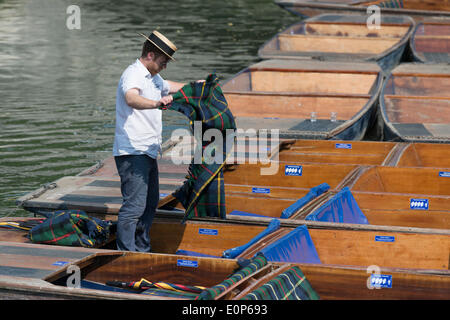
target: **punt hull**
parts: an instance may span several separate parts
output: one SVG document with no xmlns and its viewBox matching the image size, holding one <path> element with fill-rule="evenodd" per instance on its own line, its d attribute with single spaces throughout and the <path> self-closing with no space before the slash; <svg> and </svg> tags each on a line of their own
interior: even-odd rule
<svg viewBox="0 0 450 320">
<path fill-rule="evenodd" d="M 442 64 L 431 64 L 409 63 L 401 65 L 394 69 L 384 82 L 380 96 L 380 116 L 378 121 L 382 123 L 383 129 L 382 135 L 384 141 L 418 142 L 433 143 L 450 143 L 449 111 L 450 107 L 450 97 L 446 90 L 450 82 L 448 65 Z"/>
<path fill-rule="evenodd" d="M 263 59 L 301 59 L 355 61 L 376 62 L 386 73 L 400 63 L 407 47 L 411 36 L 415 28 L 415 22 L 408 16 L 391 16 L 381 15 L 381 31 L 367 29 L 367 17 L 354 15 L 331 15 L 323 14 L 292 25 L 269 40 L 258 51 L 259 57 Z M 382 33 L 385 28 L 389 28 L 390 32 Z M 355 28 L 362 31 L 351 33 Z M 300 44 L 312 40 L 311 44 Z"/>
<path fill-rule="evenodd" d="M 107 281 L 138 281 L 143 278 L 151 281 L 210 287 L 220 283 L 238 268 L 238 260 L 229 259 L 154 253 L 137 253 L 108 250 L 78 248 L 87 251 L 82 257 L 46 273 L 45 276 L 33 276 L 23 272 L 20 276 L 8 274 L 0 274 L 0 298 L 5 299 L 55 299 L 135 300 L 177 300 L 186 298 L 139 294 L 132 290 L 124 291 L 120 290 L 112 291 L 107 287 Z M 379 266 L 376 270 L 361 266 L 354 266 L 302 263 L 281 263 L 269 261 L 267 265 L 226 290 L 213 299 L 220 300 L 238 300 L 260 287 L 281 273 L 294 266 L 299 267 L 321 299 L 357 300 L 366 299 L 372 300 L 391 299 L 448 299 L 450 291 L 450 275 L 448 270 L 408 268 L 395 268 Z M 23 243 L 1 242 L 0 256 L 4 248 L 22 249 L 17 251 L 19 260 L 26 262 L 27 256 L 23 255 L 24 249 L 28 249 L 28 268 L 38 267 L 52 262 L 56 259 L 67 259 L 68 253 L 75 248 Z M 391 278 L 392 284 L 390 288 L 376 289 L 370 286 L 371 273 L 381 274 Z M 82 288 L 71 287 L 74 266 L 80 270 Z M 20 267 L 20 261 L 10 259 L 9 268 L 15 263 Z M 51 256 L 48 251 L 58 251 L 58 258 Z M 8 250 L 7 256 L 14 257 L 15 252 Z M 4 258 L 0 264 L 5 264 Z M 0 270 L 5 271 L 4 265 Z"/>
<path fill-rule="evenodd" d="M 337 1 L 331 2 L 333 1 L 322 1 L 326 3 L 322 3 L 316 1 L 300 0 L 275 0 L 275 3 L 282 8 L 290 12 L 303 18 L 310 17 L 325 13 L 342 14 L 356 14 L 363 15 L 372 14 L 374 11 L 368 11 L 368 5 L 355 5 L 347 4 Z M 381 14 L 398 14 L 411 16 L 415 21 L 419 22 L 425 20 L 434 19 L 438 21 L 450 19 L 450 14 L 448 8 L 444 10 L 424 10 L 419 7 L 415 8 L 391 8 L 379 6 Z M 376 4 L 374 1 L 369 4 Z M 439 1 L 431 1 L 435 3 Z"/>
<path fill-rule="evenodd" d="M 261 136 L 272 130 L 278 130 L 279 137 L 285 139 L 320 139 L 343 140 L 362 140 L 375 122 L 379 95 L 381 88 L 383 77 L 381 69 L 376 63 L 354 63 L 333 61 L 308 61 L 288 59 L 270 59 L 258 63 L 246 68 L 225 82 L 222 89 L 232 111 L 236 118 L 237 128 L 245 131 L 254 130 Z"/>
</svg>

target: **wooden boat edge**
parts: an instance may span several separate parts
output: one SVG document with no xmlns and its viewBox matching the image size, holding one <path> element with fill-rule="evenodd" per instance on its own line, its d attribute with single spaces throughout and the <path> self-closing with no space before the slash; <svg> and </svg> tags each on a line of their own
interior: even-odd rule
<svg viewBox="0 0 450 320">
<path fill-rule="evenodd" d="M 396 17 L 400 16 L 410 22 L 409 29 L 401 39 L 393 46 L 381 53 L 365 57 L 364 58 L 365 54 L 352 54 L 348 61 L 353 61 L 354 57 L 362 56 L 360 60 L 370 62 L 375 62 L 385 57 L 398 49 L 402 46 L 406 46 L 414 35 L 415 30 L 417 30 L 415 20 L 410 17 L 406 15 L 391 14 L 387 16 Z M 325 13 L 308 18 L 299 22 L 296 22 L 289 26 L 284 30 L 276 34 L 263 44 L 258 50 L 257 55 L 262 59 L 280 59 L 284 58 L 289 59 L 302 59 L 300 60 L 309 59 L 323 59 L 331 61 L 334 59 L 327 59 L 325 53 L 325 57 L 322 56 L 317 58 L 311 54 L 305 53 L 304 55 L 284 57 L 277 55 L 264 54 L 263 51 L 265 46 L 276 39 L 277 36 L 286 30 L 290 28 L 303 23 L 312 22 L 316 21 L 325 16 L 330 15 L 329 13 Z M 341 14 L 342 16 L 346 16 L 346 14 Z"/>
<path fill-rule="evenodd" d="M 450 143 L 450 137 L 440 136 L 418 136 L 403 135 L 394 127 L 392 123 L 388 118 L 387 114 L 385 101 L 384 97 L 385 95 L 384 93 L 387 85 L 391 77 L 395 76 L 393 69 L 384 80 L 382 85 L 379 97 L 379 107 L 380 111 L 379 114 L 383 123 L 383 133 L 382 133 L 384 141 L 398 142 L 421 143 Z M 402 72 L 400 75 L 404 75 Z M 438 64 L 432 64 L 435 65 L 440 65 Z"/>
<path fill-rule="evenodd" d="M 301 8 L 305 8 L 318 9 L 322 11 L 328 10 L 334 12 L 347 11 L 353 14 L 358 13 L 367 14 L 367 7 L 361 6 L 350 6 L 343 4 L 327 4 L 307 2 L 303 1 L 301 2 L 297 2 L 281 0 L 275 0 L 274 3 L 282 8 L 291 12 L 297 15 L 302 15 L 298 12 L 292 9 L 297 7 Z M 435 17 L 441 17 L 446 18 L 450 17 L 450 13 L 446 11 L 417 10 L 415 9 L 404 9 L 386 8 L 382 7 L 384 8 L 380 8 L 382 13 L 395 14 L 400 14 L 407 15 L 411 16 L 416 19 L 418 18 Z"/>
</svg>

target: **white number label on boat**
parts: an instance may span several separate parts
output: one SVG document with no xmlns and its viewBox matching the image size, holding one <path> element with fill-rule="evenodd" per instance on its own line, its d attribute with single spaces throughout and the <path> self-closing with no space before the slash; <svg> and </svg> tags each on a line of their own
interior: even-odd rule
<svg viewBox="0 0 450 320">
<path fill-rule="evenodd" d="M 427 199 L 416 199 L 412 198 L 414 199 L 410 199 L 410 209 L 415 210 L 428 210 L 429 208 L 429 200 Z"/>
<path fill-rule="evenodd" d="M 370 278 L 370 283 L 372 287 L 377 288 L 392 288 L 392 275 L 374 274 L 372 274 Z"/>
<path fill-rule="evenodd" d="M 302 176 L 302 166 L 300 165 L 285 165 L 285 175 L 288 176 Z"/>
</svg>

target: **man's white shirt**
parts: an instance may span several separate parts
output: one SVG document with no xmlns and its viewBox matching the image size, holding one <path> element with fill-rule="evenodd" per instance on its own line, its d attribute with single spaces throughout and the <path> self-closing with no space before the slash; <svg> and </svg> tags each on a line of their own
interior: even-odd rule
<svg viewBox="0 0 450 320">
<path fill-rule="evenodd" d="M 113 156 L 127 155 L 146 154 L 153 158 L 157 158 L 161 148 L 162 138 L 162 111 L 157 109 L 150 109 L 140 110 L 130 107 L 126 102 L 125 95 L 128 90 L 135 88 L 139 90 L 139 94 L 146 98 L 157 101 L 169 94 L 170 85 L 159 74 L 152 76 L 142 63 L 137 59 L 134 63 L 127 67 L 120 78 L 116 94 L 116 118 L 115 135 L 113 149 Z"/>
</svg>

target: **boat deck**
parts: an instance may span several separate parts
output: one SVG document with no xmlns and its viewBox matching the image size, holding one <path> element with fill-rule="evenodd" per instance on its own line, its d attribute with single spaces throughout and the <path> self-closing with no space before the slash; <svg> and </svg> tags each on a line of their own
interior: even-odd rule
<svg viewBox="0 0 450 320">
<path fill-rule="evenodd" d="M 376 177 L 380 176 L 381 172 L 396 172 L 396 178 L 390 183 L 395 184 L 406 177 L 412 182 L 420 172 L 423 181 L 435 181 L 424 185 L 420 191 L 412 185 L 410 189 L 406 190 L 409 182 L 393 191 L 389 189 L 372 189 L 353 187 L 354 195 L 365 209 L 375 209 L 374 205 L 367 205 L 367 201 L 377 196 L 391 197 L 390 202 L 383 201 L 387 208 L 398 209 L 395 201 L 402 203 L 401 210 L 410 210 L 408 196 L 418 198 L 428 195 L 434 209 L 438 209 L 441 215 L 450 208 L 445 204 L 448 198 L 448 187 L 445 183 L 450 171 L 450 164 L 449 160 L 450 148 L 443 144 L 342 141 L 282 140 L 279 144 L 264 146 L 269 149 L 271 164 L 267 166 L 256 163 L 257 157 L 250 158 L 248 154 L 256 154 L 259 145 L 252 151 L 247 147 L 242 164 L 231 163 L 224 173 L 226 189 L 227 213 L 237 210 L 252 212 L 256 210 L 273 217 L 279 217 L 282 210 L 287 207 L 294 201 L 306 195 L 310 188 L 325 182 L 336 192 L 346 186 L 350 186 L 363 177 L 365 172 L 380 172 Z M 45 210 L 78 209 L 95 214 L 102 218 L 115 220 L 121 205 L 120 179 L 117 173 L 113 156 L 75 176 L 63 177 L 45 186 L 18 199 L 18 204 L 27 209 L 34 210 L 40 209 Z M 160 176 L 160 207 L 167 203 L 167 199 L 184 181 L 188 168 L 188 164 L 174 164 L 170 155 L 174 148 L 167 150 L 159 162 Z M 268 181 L 267 176 L 261 176 L 262 169 L 271 169 L 275 164 L 282 168 L 290 165 L 302 166 L 302 178 L 286 176 L 281 168 Z M 376 185 L 388 183 L 388 176 Z M 394 200 L 401 197 L 406 200 Z M 254 164 L 249 163 L 251 158 Z"/>
<path fill-rule="evenodd" d="M 445 297 L 448 291 L 448 230 L 437 230 L 444 227 L 442 220 L 436 225 L 419 226 L 405 223 L 403 227 L 389 227 L 385 222 L 381 225 L 355 225 L 317 222 L 295 219 L 283 221 L 284 232 L 303 224 L 307 225 L 324 266 L 302 265 L 302 269 L 324 298 L 354 297 L 352 289 L 338 294 L 327 292 L 335 283 L 322 283 L 319 275 L 328 268 L 331 275 L 338 273 L 343 281 L 364 278 L 365 270 L 362 266 L 375 263 L 386 268 L 408 268 L 392 272 L 398 281 L 404 281 L 405 286 L 418 289 L 396 291 L 392 298 L 422 296 L 417 292 L 430 285 L 410 280 L 429 276 L 441 289 L 432 294 L 439 298 Z M 371 169 L 378 172 L 377 177 L 383 178 L 383 172 L 396 170 L 442 172 L 442 181 L 450 171 L 448 160 L 448 145 L 408 143 L 345 141 L 283 140 L 279 143 L 266 145 L 268 155 L 282 164 L 303 164 L 305 177 L 309 167 L 315 167 L 314 172 L 324 174 L 331 168 L 331 173 L 340 177 L 333 185 L 334 192 L 346 185 L 353 186 L 355 196 L 363 211 L 368 212 L 373 205 L 362 200 L 367 194 L 380 194 L 385 200 L 375 200 L 385 204 L 389 202 L 386 198 L 392 196 L 384 190 L 358 191 L 358 178 Z M 48 280 L 63 275 L 70 264 L 84 265 L 85 261 L 96 261 L 96 255 L 121 254 L 115 250 L 60 247 L 32 244 L 26 237 L 26 232 L 2 229 L 0 233 L 0 293 L 10 298 L 37 297 L 112 299 L 123 298 L 148 299 L 148 296 L 88 289 L 80 289 L 75 292 L 64 286 L 55 284 Z M 94 212 L 99 218 L 115 220 L 121 204 L 120 184 L 113 158 L 107 158 L 102 163 L 89 168 L 76 176 L 62 178 L 44 188 L 21 198 L 22 205 L 27 208 L 53 210 L 71 208 Z M 263 230 L 271 219 L 265 218 L 247 220 L 234 216 L 215 226 L 213 221 L 195 221 L 182 225 L 178 220 L 183 212 L 160 210 L 154 225 L 152 238 L 156 241 L 154 250 L 170 259 L 180 259 L 181 256 L 169 257 L 179 249 L 198 251 L 216 255 L 224 250 L 241 245 Z M 288 177 L 281 178 L 279 184 L 270 188 L 280 188 L 279 193 L 247 195 L 244 185 L 230 184 L 227 205 L 233 205 L 237 208 L 251 207 L 258 203 L 268 211 L 269 203 L 285 207 L 294 201 L 294 192 L 307 192 L 307 188 L 288 187 Z M 165 200 L 166 192 L 171 192 L 184 181 L 189 164 L 174 164 L 170 155 L 177 152 L 175 148 L 167 148 L 160 163 L 161 201 Z M 230 163 L 229 177 L 235 177 L 235 182 L 253 176 L 250 171 L 238 175 L 239 166 L 246 168 L 252 165 Z M 254 160 L 261 145 L 257 143 L 255 148 L 245 147 L 241 155 L 247 161 Z M 442 198 L 448 188 L 444 186 L 429 197 L 431 205 L 435 206 L 435 200 L 431 197 Z M 215 230 L 221 236 L 212 242 L 210 234 L 200 235 L 199 230 Z M 440 213 L 447 222 L 448 206 L 443 202 Z M 371 254 L 354 244 L 368 242 Z M 378 238 L 395 239 L 394 243 L 373 241 Z M 415 216 L 428 215 L 432 212 L 413 211 Z M 362 291 L 366 298 L 374 298 L 365 287 Z M 379 291 L 378 298 L 391 296 Z M 238 237 L 238 233 L 247 237 L 245 241 Z M 344 175 L 337 168 L 348 170 Z M 431 150 L 438 156 L 429 157 Z M 409 199 L 402 200 L 401 204 L 409 203 Z M 355 242 L 355 233 L 361 237 Z M 416 267 L 423 271 L 410 271 Z M 338 254 L 348 250 L 348 255 Z M 355 280 L 355 288 L 361 284 Z M 336 164 L 335 157 L 342 159 Z M 205 244 L 199 241 L 205 237 Z M 330 238 L 337 240 L 331 244 Z M 321 166 L 329 168 L 321 170 Z M 400 258 L 406 254 L 408 258 Z M 243 228 L 247 231 L 239 232 Z"/>
<path fill-rule="evenodd" d="M 17 231 L 5 231 L 0 232 L 0 267 L 0 276 L 7 276 L 43 279 L 66 265 L 87 257 L 95 253 L 102 252 L 108 252 L 109 250 L 72 247 L 55 246 L 47 245 L 39 245 L 31 243 L 25 243 L 10 241 L 12 239 L 8 237 L 20 233 L 24 238 L 25 234 Z"/>
</svg>

